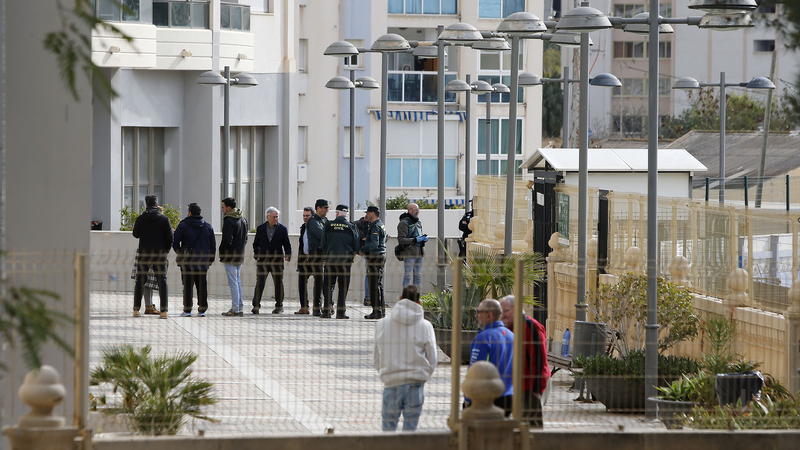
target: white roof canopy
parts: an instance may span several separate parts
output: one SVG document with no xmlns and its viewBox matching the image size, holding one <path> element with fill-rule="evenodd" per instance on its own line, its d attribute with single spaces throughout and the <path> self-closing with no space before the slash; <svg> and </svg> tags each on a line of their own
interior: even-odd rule
<svg viewBox="0 0 800 450">
<path fill-rule="evenodd" d="M 648 163 L 648 149 L 593 149 L 589 148 L 588 153 L 588 172 L 646 172 Z M 540 148 L 522 163 L 521 168 L 531 171 L 535 169 L 565 172 L 575 172 L 579 171 L 578 162 L 579 149 Z M 684 149 L 658 149 L 658 172 L 702 172 L 708 169 Z"/>
</svg>

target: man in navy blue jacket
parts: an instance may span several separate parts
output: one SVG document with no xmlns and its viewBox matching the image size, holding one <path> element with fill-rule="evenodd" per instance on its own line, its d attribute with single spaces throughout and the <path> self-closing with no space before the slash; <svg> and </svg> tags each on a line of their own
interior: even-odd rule
<svg viewBox="0 0 800 450">
<path fill-rule="evenodd" d="M 284 289 L 283 282 L 284 260 L 288 262 L 291 258 L 291 246 L 287 228 L 278 222 L 280 212 L 274 207 L 269 207 L 266 211 L 267 221 L 257 227 L 253 245 L 254 254 L 257 264 L 257 277 L 252 305 L 253 305 L 252 314 L 259 314 L 262 296 L 268 274 L 272 273 L 276 303 L 272 314 L 279 314 L 283 312 L 283 305 Z"/>
<path fill-rule="evenodd" d="M 471 344 L 471 352 L 470 365 L 478 361 L 488 361 L 496 366 L 505 385 L 505 392 L 494 401 L 495 405 L 504 409 L 507 418 L 511 413 L 513 391 L 512 376 L 512 365 L 514 334 L 507 328 L 501 320 L 502 309 L 500 303 L 494 299 L 484 299 L 477 308 L 477 319 L 482 328 L 481 332 L 474 338 Z"/>
<path fill-rule="evenodd" d="M 205 221 L 201 214 L 201 209 L 197 203 L 189 203 L 188 208 L 188 216 L 180 222 L 174 234 L 173 248 L 178 256 L 177 262 L 181 269 L 181 276 L 183 284 L 183 310 L 182 317 L 190 317 L 193 304 L 193 287 L 196 287 L 198 299 L 198 315 L 203 318 L 208 307 L 207 272 L 215 257 L 216 247 L 216 240 L 213 227 Z"/>
</svg>

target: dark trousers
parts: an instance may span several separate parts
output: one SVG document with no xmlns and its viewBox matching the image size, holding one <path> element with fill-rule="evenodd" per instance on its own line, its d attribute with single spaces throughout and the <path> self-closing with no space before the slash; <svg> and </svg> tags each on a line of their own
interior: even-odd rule
<svg viewBox="0 0 800 450">
<path fill-rule="evenodd" d="M 324 292 L 325 296 L 324 305 L 322 310 L 325 314 L 331 312 L 331 304 L 333 293 L 333 288 L 334 282 L 338 287 L 338 297 L 336 311 L 338 315 L 344 315 L 346 309 L 345 302 L 350 283 L 352 261 L 334 261 L 326 262 L 325 269 L 325 287 Z"/>
<path fill-rule="evenodd" d="M 311 259 L 310 255 L 298 255 L 297 274 L 298 272 L 298 283 L 299 299 L 301 308 L 308 308 L 309 305 L 308 300 L 308 296 L 307 283 L 313 272 L 313 266 L 311 263 Z M 320 283 L 315 276 L 315 286 Z M 319 289 L 321 292 L 321 285 Z"/>
<path fill-rule="evenodd" d="M 313 309 L 316 310 L 320 309 L 321 298 L 323 297 L 323 285 L 325 285 L 325 269 L 324 256 L 320 250 L 318 250 L 308 256 L 311 269 L 311 274 L 314 278 L 313 291 Z"/>
<path fill-rule="evenodd" d="M 167 279 L 166 273 L 167 267 L 165 257 L 159 258 L 159 262 L 153 262 L 154 258 L 148 258 L 141 255 L 137 267 L 137 275 L 134 288 L 134 311 L 140 311 L 143 293 L 143 287 L 146 282 L 148 271 L 152 268 L 158 283 L 160 302 L 160 312 L 168 312 L 168 302 Z"/>
<path fill-rule="evenodd" d="M 273 278 L 275 297 L 275 308 L 282 308 L 284 295 L 283 276 L 284 269 L 283 256 L 278 257 L 267 257 L 262 260 L 257 262 L 257 276 L 252 304 L 254 308 L 260 308 L 261 304 L 261 300 L 266 283 L 267 276 L 271 273 Z"/>
<path fill-rule="evenodd" d="M 378 312 L 383 316 L 385 307 L 383 276 L 385 261 L 385 255 L 378 254 L 376 255 L 366 255 L 367 285 L 368 283 L 369 296 L 373 308 L 373 312 Z"/>
<path fill-rule="evenodd" d="M 208 299 L 207 280 L 207 270 L 199 270 L 185 269 L 181 266 L 181 275 L 183 286 L 183 311 L 188 313 L 191 312 L 193 305 L 193 289 L 197 289 L 198 305 L 198 312 L 203 314 L 208 308 L 207 297 Z"/>
<path fill-rule="evenodd" d="M 522 415 L 524 420 L 528 421 L 531 428 L 542 429 L 543 427 L 543 414 L 541 400 L 531 391 L 523 391 L 523 411 Z"/>
</svg>

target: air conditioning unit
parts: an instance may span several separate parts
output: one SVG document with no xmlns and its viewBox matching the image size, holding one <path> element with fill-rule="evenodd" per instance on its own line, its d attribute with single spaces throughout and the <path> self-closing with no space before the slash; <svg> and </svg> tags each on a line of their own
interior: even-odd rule
<svg viewBox="0 0 800 450">
<path fill-rule="evenodd" d="M 307 181 L 307 164 L 305 163 L 299 163 L 297 166 L 297 181 L 299 182 L 303 182 Z"/>
</svg>

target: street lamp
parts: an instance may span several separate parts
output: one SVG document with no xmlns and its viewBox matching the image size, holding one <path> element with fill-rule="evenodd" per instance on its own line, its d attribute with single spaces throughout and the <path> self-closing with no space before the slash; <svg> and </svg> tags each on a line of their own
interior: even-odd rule
<svg viewBox="0 0 800 450">
<path fill-rule="evenodd" d="M 378 83 L 371 77 L 361 77 L 355 80 L 355 69 L 350 69 L 350 79 L 341 76 L 337 76 L 333 78 L 326 83 L 326 88 L 350 91 L 350 113 L 349 151 L 349 199 L 351 222 L 355 222 L 355 185 L 354 181 L 355 169 L 355 89 L 373 90 L 379 87 Z"/>
<path fill-rule="evenodd" d="M 465 186 L 464 190 L 465 194 L 465 204 L 467 207 L 471 198 L 471 185 L 470 181 L 471 173 L 471 159 L 472 155 L 471 142 L 471 97 L 467 94 L 466 101 L 466 121 L 465 130 L 466 134 L 465 141 Z M 493 92 L 496 90 L 486 82 L 479 80 L 471 84 L 471 74 L 466 74 L 466 82 L 459 80 L 454 80 L 446 84 L 446 90 L 452 92 L 471 92 L 477 94 L 481 94 Z M 508 88 L 501 84 L 501 86 L 505 88 L 508 92 Z"/>
<path fill-rule="evenodd" d="M 659 7 L 659 0 L 649 0 L 649 12 L 646 18 L 614 19 L 615 24 L 625 25 L 625 32 L 644 32 L 628 26 L 636 24 L 647 24 L 649 53 L 648 82 L 648 196 L 647 215 L 648 219 L 647 240 L 647 298 L 646 351 L 646 373 L 645 380 L 647 397 L 655 395 L 655 386 L 657 382 L 657 340 L 658 336 L 657 311 L 657 264 L 658 226 L 657 221 L 658 197 L 658 133 L 659 119 L 658 112 L 659 34 L 662 30 L 661 24 L 688 24 L 710 29 L 732 29 L 752 26 L 752 22 L 743 11 L 752 10 L 757 7 L 755 0 L 690 0 L 689 8 L 721 13 L 740 12 L 721 16 L 717 14 L 705 17 L 675 18 L 663 18 L 658 15 Z M 581 245 L 586 246 L 584 233 L 583 240 L 579 240 L 579 263 L 578 298 L 585 297 L 585 252 L 581 254 Z M 579 21 L 565 22 L 566 13 L 556 28 L 574 31 L 591 31 L 590 27 L 583 26 Z M 646 418 L 655 420 L 656 414 L 655 405 L 648 401 L 646 405 Z M 581 51 L 581 72 L 588 63 L 588 54 L 586 58 Z M 578 228 L 585 227 L 585 211 L 579 209 L 579 218 L 583 214 L 583 221 Z M 581 145 L 584 144 L 583 135 L 586 129 L 581 121 Z M 584 272 L 580 272 L 581 256 L 583 256 Z M 588 7 L 588 2 L 583 2 L 578 10 Z M 585 106 L 582 89 L 581 98 L 581 109 Z"/>
<path fill-rule="evenodd" d="M 230 66 L 224 66 L 224 77 L 215 71 L 208 71 L 200 75 L 196 80 L 197 84 L 212 86 L 224 85 L 224 115 L 223 138 L 223 171 L 224 169 L 223 182 L 224 186 L 223 190 L 224 196 L 232 195 L 229 182 L 230 174 L 229 159 L 228 155 L 230 144 L 230 99 L 229 92 L 231 84 L 237 87 L 250 87 L 258 85 L 257 80 L 249 74 L 243 73 L 239 73 L 235 77 L 231 77 L 230 70 Z"/>
<path fill-rule="evenodd" d="M 393 33 L 389 33 L 379 37 L 371 46 L 371 50 L 375 52 L 380 52 L 382 57 L 381 80 L 380 85 L 385 87 L 381 91 L 381 120 L 380 155 L 380 184 L 379 188 L 380 204 L 380 210 L 385 214 L 386 204 L 386 176 L 387 154 L 387 117 L 388 95 L 388 53 L 403 52 L 411 47 L 408 41 L 401 36 Z"/>
<path fill-rule="evenodd" d="M 725 78 L 725 72 L 720 72 L 720 79 L 719 83 L 700 83 L 696 79 L 689 77 L 685 77 L 681 78 L 673 85 L 672 89 L 685 90 L 692 90 L 704 87 L 720 87 L 720 134 L 719 167 L 719 202 L 724 204 L 725 196 L 725 152 L 726 114 L 726 87 L 743 87 L 748 89 L 769 90 L 775 90 L 775 85 L 768 78 L 762 77 L 755 77 L 750 82 L 734 83 L 726 83 Z"/>
</svg>

